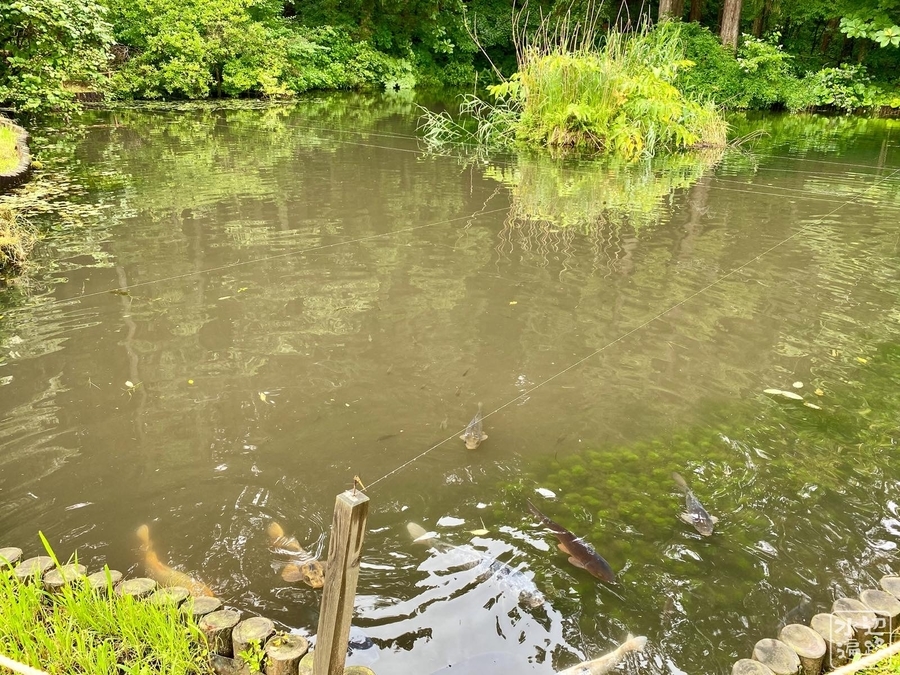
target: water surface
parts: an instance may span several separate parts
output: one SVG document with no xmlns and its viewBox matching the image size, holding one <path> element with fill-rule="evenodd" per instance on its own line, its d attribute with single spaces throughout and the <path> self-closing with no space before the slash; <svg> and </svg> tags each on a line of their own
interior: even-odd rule
<svg viewBox="0 0 900 675">
<path fill-rule="evenodd" d="M 162 558 L 210 584 L 226 602 L 304 633 L 316 632 L 319 592 L 282 581 L 264 529 L 273 518 L 311 550 L 322 545 L 336 494 L 351 486 L 354 474 L 370 485 L 371 511 L 358 593 L 354 662 L 371 663 L 378 674 L 435 672 L 549 673 L 610 650 L 630 632 L 649 636 L 648 651 L 628 664 L 629 672 L 724 672 L 781 624 L 860 590 L 893 568 L 899 530 L 896 463 L 900 246 L 900 125 L 889 121 L 807 117 L 735 119 L 736 133 L 769 132 L 753 149 L 628 164 L 517 156 L 478 157 L 455 148 L 429 153 L 415 137 L 417 110 L 409 97 L 315 97 L 287 107 L 93 111 L 40 139 L 52 171 L 71 180 L 71 207 L 45 217 L 56 229 L 38 250 L 42 270 L 4 294 L 0 322 L 0 543 L 38 552 L 36 530 L 44 531 L 60 553 L 142 574 L 134 529 L 147 522 Z M 406 534 L 409 520 L 522 570 L 548 598 L 543 607 L 527 608 L 496 578 L 485 580 Z M 619 574 L 619 583 L 607 586 L 572 566 L 526 512 L 526 498 L 594 544 Z M 720 523 L 715 536 L 702 538 L 677 519 L 683 502 L 669 476 L 679 470 Z M 489 440 L 470 453 L 457 438 L 482 401 Z M 796 391 L 818 410 L 764 395 L 771 387 Z M 437 522 L 447 515 L 466 522 L 449 527 Z"/>
</svg>

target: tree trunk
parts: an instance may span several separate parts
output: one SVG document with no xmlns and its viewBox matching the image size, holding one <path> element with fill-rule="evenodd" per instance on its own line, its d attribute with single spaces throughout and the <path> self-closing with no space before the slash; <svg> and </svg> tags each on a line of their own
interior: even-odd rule
<svg viewBox="0 0 900 675">
<path fill-rule="evenodd" d="M 757 16 L 754 20 L 752 28 L 752 33 L 755 37 L 760 38 L 766 30 L 769 18 L 773 8 L 773 0 L 765 0 L 762 8 Z"/>
<path fill-rule="evenodd" d="M 839 26 L 840 18 L 836 17 L 829 20 L 826 28 L 823 34 L 820 46 L 820 53 L 825 54 L 831 42 L 832 37 Z"/>
<path fill-rule="evenodd" d="M 683 16 L 683 0 L 660 0 L 659 11 L 658 17 L 660 21 L 666 18 L 679 19 Z"/>
<path fill-rule="evenodd" d="M 722 19 L 720 36 L 722 44 L 733 51 L 737 49 L 740 25 L 742 0 L 725 0 Z"/>
<path fill-rule="evenodd" d="M 689 19 L 692 22 L 698 22 L 702 19 L 704 0 L 691 0 L 691 3 Z"/>
</svg>

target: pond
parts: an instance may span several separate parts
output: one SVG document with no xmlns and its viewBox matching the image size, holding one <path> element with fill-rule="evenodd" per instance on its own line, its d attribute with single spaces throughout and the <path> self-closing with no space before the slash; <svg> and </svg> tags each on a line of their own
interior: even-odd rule
<svg viewBox="0 0 900 675">
<path fill-rule="evenodd" d="M 65 204 L 42 216 L 55 230 L 39 249 L 36 270 L 0 297 L 0 542 L 37 554 L 40 529 L 60 553 L 138 574 L 144 572 L 136 529 L 146 522 L 160 558 L 206 582 L 225 602 L 308 634 L 316 631 L 320 591 L 282 579 L 265 530 L 274 519 L 311 551 L 323 544 L 335 499 L 359 475 L 371 500 L 350 661 L 390 673 L 551 673 L 609 651 L 631 634 L 648 636 L 647 648 L 624 666 L 628 672 L 722 673 L 785 622 L 802 620 L 898 569 L 900 463 L 896 460 L 900 398 L 900 122 L 799 116 L 733 119 L 736 135 L 762 131 L 738 149 L 627 164 L 521 155 L 486 156 L 460 148 L 427 149 L 416 137 L 417 101 L 402 95 L 313 97 L 285 106 L 168 106 L 90 111 L 39 138 L 50 174 L 28 189 L 65 189 Z M 461 566 L 452 554 L 411 540 L 409 522 L 522 571 L 547 599 L 536 608 L 520 602 L 504 577 Z M 605 584 L 572 565 L 527 509 L 527 500 L 588 541 L 610 562 L 618 581 Z M 708 538 L 678 520 L 685 500 L 670 475 L 680 472 L 719 524 Z M 481 402 L 488 439 L 471 451 L 458 438 Z M 803 400 L 763 393 L 767 388 L 792 392 Z"/>
</svg>

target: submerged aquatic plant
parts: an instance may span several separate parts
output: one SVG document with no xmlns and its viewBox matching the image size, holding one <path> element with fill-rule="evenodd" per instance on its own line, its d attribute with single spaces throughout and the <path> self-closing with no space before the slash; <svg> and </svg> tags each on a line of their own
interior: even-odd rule
<svg viewBox="0 0 900 675">
<path fill-rule="evenodd" d="M 488 88 L 495 101 L 491 103 L 473 95 L 468 97 L 460 110 L 474 121 L 472 126 L 453 121 L 447 114 L 425 114 L 422 125 L 426 140 L 434 145 L 448 141 L 472 142 L 501 148 L 519 141 L 528 145 L 606 153 L 628 158 L 653 155 L 660 151 L 725 145 L 727 125 L 715 104 L 687 98 L 674 84 L 678 71 L 694 64 L 684 58 L 679 26 L 673 24 L 653 31 L 645 27 L 631 34 L 613 28 L 601 38 L 597 35 L 590 14 L 586 24 L 573 22 L 568 16 L 551 30 L 545 21 L 536 36 L 529 39 L 520 34 L 516 36 L 518 71 L 504 82 Z"/>
<path fill-rule="evenodd" d="M 0 272 L 17 272 L 22 270 L 30 252 L 37 240 L 36 236 L 25 220 L 9 207 L 0 205 Z"/>
<path fill-rule="evenodd" d="M 38 582 L 21 582 L 12 574 L 0 573 L 0 653 L 18 662 L 39 668 L 52 675 L 83 673 L 118 675 L 124 672 L 148 674 L 157 673 L 192 675 L 210 673 L 207 649 L 191 616 L 171 604 L 142 603 L 129 596 L 119 596 L 113 592 L 110 577 L 106 588 L 96 592 L 89 584 L 70 584 L 51 594 Z M 59 563 L 44 539 L 47 550 L 59 568 Z"/>
</svg>

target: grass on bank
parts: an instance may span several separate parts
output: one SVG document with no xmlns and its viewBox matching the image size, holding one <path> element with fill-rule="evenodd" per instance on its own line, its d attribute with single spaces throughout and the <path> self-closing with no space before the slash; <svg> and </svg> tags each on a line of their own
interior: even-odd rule
<svg viewBox="0 0 900 675">
<path fill-rule="evenodd" d="M 24 267 L 27 259 L 36 241 L 37 237 L 27 222 L 10 207 L 0 205 L 0 273 L 11 273 L 20 272 Z"/>
<path fill-rule="evenodd" d="M 108 587 L 106 594 L 94 591 L 87 585 L 69 586 L 52 595 L 43 590 L 39 582 L 21 583 L 9 572 L 9 568 L 0 568 L 0 653 L 16 661 L 45 671 L 51 675 L 68 675 L 72 673 L 149 675 L 159 673 L 170 675 L 211 674 L 206 647 L 192 618 L 174 606 L 152 605 L 117 595 Z"/>
<path fill-rule="evenodd" d="M 17 147 L 17 142 L 18 138 L 14 129 L 4 124 L 0 124 L 0 174 L 8 173 L 14 170 L 18 166 L 19 158 Z"/>
<path fill-rule="evenodd" d="M 509 80 L 488 88 L 495 101 L 491 103 L 472 95 L 462 108 L 474 121 L 474 131 L 448 116 L 425 112 L 423 124 L 426 139 L 433 143 L 474 141 L 482 145 L 503 147 L 518 143 L 533 146 L 604 153 L 629 158 L 698 147 L 720 147 L 726 144 L 727 123 L 715 104 L 686 97 L 674 84 L 678 71 L 693 64 L 684 58 L 684 47 L 677 24 L 665 31 L 641 30 L 629 34 L 612 29 L 600 40 L 589 27 L 564 22 L 553 30 L 540 31 L 538 38 L 526 43 L 521 37 L 517 45 L 518 70 Z"/>
</svg>

